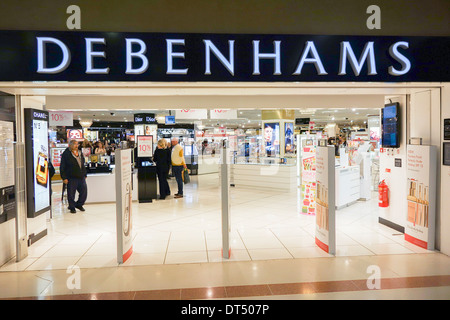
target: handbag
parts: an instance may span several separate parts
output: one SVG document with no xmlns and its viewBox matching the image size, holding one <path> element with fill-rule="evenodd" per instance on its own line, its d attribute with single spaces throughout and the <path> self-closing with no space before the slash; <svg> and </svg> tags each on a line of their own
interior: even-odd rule
<svg viewBox="0 0 450 320">
<path fill-rule="evenodd" d="M 184 169 L 183 172 L 182 177 L 184 184 L 186 184 L 190 182 L 190 178 L 189 174 L 188 169 Z"/>
</svg>

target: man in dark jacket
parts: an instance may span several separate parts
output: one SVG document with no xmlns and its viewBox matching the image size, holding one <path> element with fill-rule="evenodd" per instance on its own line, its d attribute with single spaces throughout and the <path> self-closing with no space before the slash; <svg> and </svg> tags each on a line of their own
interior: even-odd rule
<svg viewBox="0 0 450 320">
<path fill-rule="evenodd" d="M 67 185 L 67 193 L 69 205 L 69 209 L 71 213 L 76 213 L 75 207 L 81 211 L 86 211 L 83 207 L 87 197 L 86 170 L 84 164 L 84 158 L 82 154 L 78 149 L 78 141 L 72 139 L 69 143 L 69 147 L 64 151 L 61 157 L 60 170 L 61 178 L 63 179 L 63 183 Z M 75 196 L 77 190 L 79 194 L 78 200 L 75 203 Z"/>
</svg>

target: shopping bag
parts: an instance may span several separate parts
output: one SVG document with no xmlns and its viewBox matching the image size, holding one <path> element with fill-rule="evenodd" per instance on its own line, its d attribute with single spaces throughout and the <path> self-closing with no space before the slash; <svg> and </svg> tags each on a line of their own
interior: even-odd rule
<svg viewBox="0 0 450 320">
<path fill-rule="evenodd" d="M 186 184 L 190 182 L 190 178 L 189 174 L 188 169 L 184 169 L 182 177 L 183 179 L 184 184 Z"/>
</svg>

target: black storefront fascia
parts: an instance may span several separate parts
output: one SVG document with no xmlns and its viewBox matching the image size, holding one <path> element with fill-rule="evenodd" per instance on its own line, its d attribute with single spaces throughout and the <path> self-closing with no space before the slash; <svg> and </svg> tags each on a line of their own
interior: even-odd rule
<svg viewBox="0 0 450 320">
<path fill-rule="evenodd" d="M 450 82 L 449 60 L 450 52 L 450 37 L 356 36 L 328 35 L 294 35 L 147 33 L 15 31 L 0 31 L 0 81 L 149 81 L 174 82 L 359 82 Z"/>
</svg>

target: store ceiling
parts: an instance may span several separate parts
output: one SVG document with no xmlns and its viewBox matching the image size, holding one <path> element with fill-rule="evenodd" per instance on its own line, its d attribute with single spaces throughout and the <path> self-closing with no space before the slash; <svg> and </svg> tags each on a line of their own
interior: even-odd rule
<svg viewBox="0 0 450 320">
<path fill-rule="evenodd" d="M 368 116 L 379 115 L 380 109 L 366 108 L 332 108 L 328 109 L 295 109 L 295 118 L 309 118 L 318 125 L 325 125 L 328 123 L 336 123 L 339 125 L 363 125 L 367 120 Z M 133 115 L 139 113 L 153 113 L 157 116 L 164 116 L 169 115 L 170 110 L 144 110 L 122 111 L 108 111 L 103 110 L 99 111 L 74 111 L 74 119 L 111 122 L 130 122 L 134 121 Z M 237 110 L 238 119 L 222 120 L 201 120 L 203 125 L 206 127 L 221 125 L 227 127 L 238 127 L 257 128 L 261 126 L 261 110 Z M 180 120 L 176 123 L 192 123 L 196 120 Z"/>
</svg>

